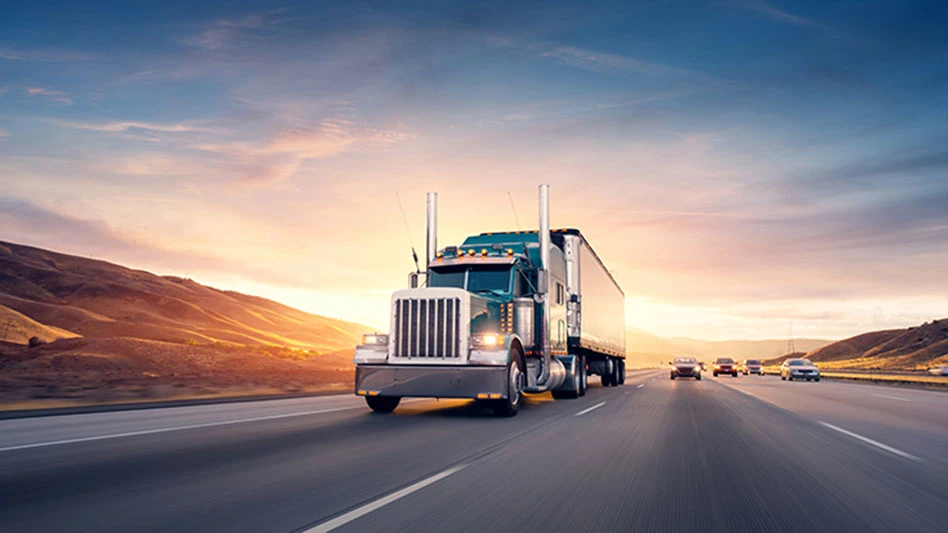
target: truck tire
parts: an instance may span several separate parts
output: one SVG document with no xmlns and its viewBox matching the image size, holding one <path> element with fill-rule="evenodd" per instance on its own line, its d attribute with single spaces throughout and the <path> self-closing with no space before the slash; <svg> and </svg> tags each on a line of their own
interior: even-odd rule
<svg viewBox="0 0 948 533">
<path fill-rule="evenodd" d="M 618 385 L 624 385 L 626 376 L 625 365 L 625 361 L 621 359 L 617 360 L 618 364 Z"/>
<path fill-rule="evenodd" d="M 513 359 L 508 363 L 507 370 L 507 397 L 503 399 L 494 401 L 493 410 L 496 416 L 503 417 L 513 417 L 518 413 L 520 405 L 522 401 L 522 389 L 523 375 L 521 367 L 522 355 L 515 352 Z"/>
<path fill-rule="evenodd" d="M 586 364 L 586 359 L 584 356 L 580 356 L 581 383 L 580 396 L 585 396 L 588 389 L 588 370 Z"/>
<path fill-rule="evenodd" d="M 614 375 L 614 370 L 613 368 L 614 364 L 610 358 L 606 358 L 604 364 L 606 368 L 605 370 L 601 375 L 601 383 L 603 387 L 608 387 L 613 385 L 612 379 Z"/>
<path fill-rule="evenodd" d="M 389 413 L 393 412 L 400 402 L 401 397 L 385 396 L 366 396 L 365 399 L 369 408 L 378 413 Z"/>
</svg>

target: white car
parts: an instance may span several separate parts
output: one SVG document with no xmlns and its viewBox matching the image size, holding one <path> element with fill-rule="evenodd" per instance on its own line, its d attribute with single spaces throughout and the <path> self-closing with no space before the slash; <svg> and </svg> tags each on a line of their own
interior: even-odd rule
<svg viewBox="0 0 948 533">
<path fill-rule="evenodd" d="M 805 381 L 820 381 L 820 372 L 816 365 L 807 359 L 797 358 L 792 358 L 784 361 L 780 368 L 781 380 L 807 379 Z"/>
<path fill-rule="evenodd" d="M 937 366 L 929 369 L 929 373 L 936 376 L 948 376 L 948 366 Z"/>
</svg>

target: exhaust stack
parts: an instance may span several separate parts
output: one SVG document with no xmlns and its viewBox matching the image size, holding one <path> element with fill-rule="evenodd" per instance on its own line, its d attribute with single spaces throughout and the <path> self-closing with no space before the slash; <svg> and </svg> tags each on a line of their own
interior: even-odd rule
<svg viewBox="0 0 948 533">
<path fill-rule="evenodd" d="M 427 248 L 426 252 L 426 273 L 428 270 L 428 266 L 435 260 L 437 252 L 437 193 L 430 191 L 427 195 L 427 237 L 426 244 Z"/>
<path fill-rule="evenodd" d="M 549 185 L 544 184 L 539 186 L 539 231 L 538 238 L 540 250 L 540 269 L 538 273 L 538 281 L 537 291 L 542 309 L 543 318 L 540 333 L 539 345 L 543 353 L 541 374 L 538 380 L 539 384 L 545 384 L 549 381 L 551 363 L 549 322 L 550 304 L 549 294 L 550 276 L 550 248 L 551 244 L 550 225 L 550 214 Z"/>
</svg>

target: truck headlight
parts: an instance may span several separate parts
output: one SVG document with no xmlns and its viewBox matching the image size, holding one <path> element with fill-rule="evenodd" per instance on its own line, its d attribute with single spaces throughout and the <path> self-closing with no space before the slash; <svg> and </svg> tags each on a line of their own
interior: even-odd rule
<svg viewBox="0 0 948 533">
<path fill-rule="evenodd" d="M 389 336 L 386 334 L 381 334 L 375 333 L 373 334 L 364 334 L 362 337 L 362 345 L 388 345 Z"/>
<path fill-rule="evenodd" d="M 495 334 L 480 334 L 476 335 L 472 335 L 471 340 L 472 346 L 476 349 L 496 349 L 503 348 L 505 345 L 503 335 Z"/>
</svg>

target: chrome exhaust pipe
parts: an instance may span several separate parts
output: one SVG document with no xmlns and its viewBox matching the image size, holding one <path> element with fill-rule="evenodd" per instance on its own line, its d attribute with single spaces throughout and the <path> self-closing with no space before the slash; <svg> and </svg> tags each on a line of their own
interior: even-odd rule
<svg viewBox="0 0 948 533">
<path fill-rule="evenodd" d="M 428 270 L 428 266 L 436 259 L 437 249 L 437 193 L 430 191 L 427 195 L 427 237 L 426 244 L 427 248 L 426 252 L 426 273 Z"/>
<path fill-rule="evenodd" d="M 550 277 L 550 248 L 551 244 L 550 223 L 550 210 L 549 185 L 544 184 L 539 186 L 539 231 L 538 238 L 540 250 L 540 269 L 538 273 L 538 282 L 537 291 L 542 309 L 542 325 L 539 329 L 541 337 L 539 344 L 543 354 L 541 373 L 538 380 L 539 384 L 547 385 L 550 379 L 551 359 L 550 334 L 550 301 L 549 297 Z"/>
</svg>

